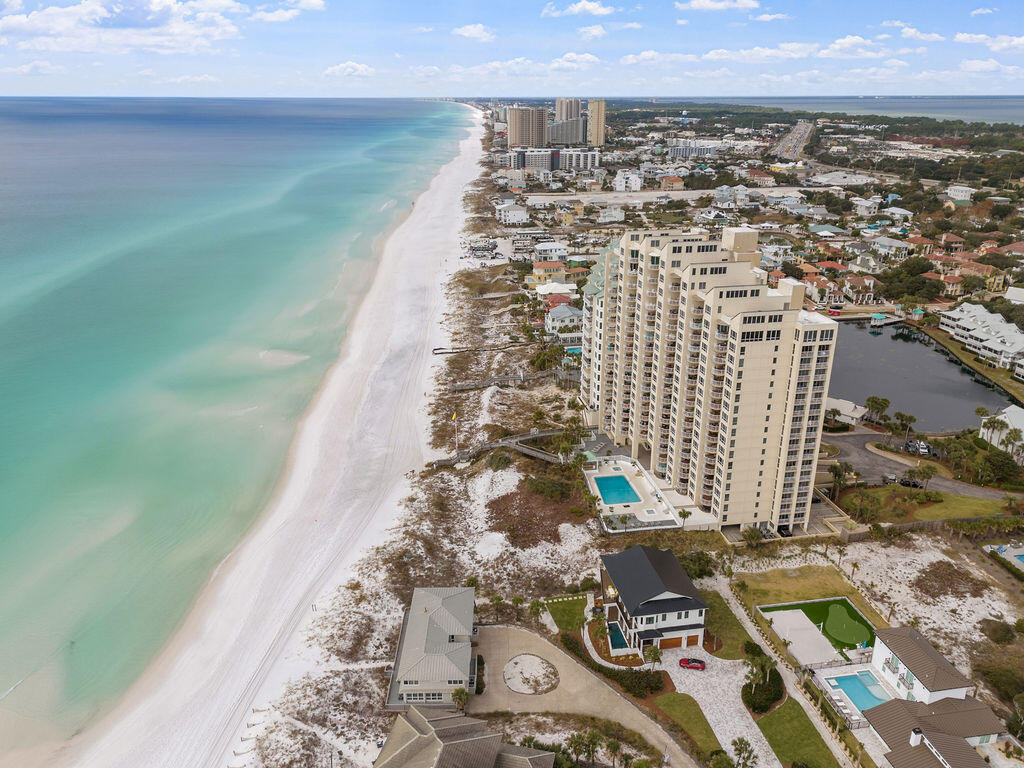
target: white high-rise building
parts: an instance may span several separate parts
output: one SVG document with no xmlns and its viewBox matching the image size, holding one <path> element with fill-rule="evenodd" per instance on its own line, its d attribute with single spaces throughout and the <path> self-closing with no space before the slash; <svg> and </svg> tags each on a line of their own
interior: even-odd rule
<svg viewBox="0 0 1024 768">
<path fill-rule="evenodd" d="M 584 291 L 584 338 L 582 353 L 581 393 L 593 424 L 649 467 L 652 472 L 716 518 L 720 526 L 807 527 L 838 323 L 821 315 L 803 310 L 804 286 L 792 279 L 781 279 L 778 288 L 768 288 L 766 272 L 758 267 L 757 231 L 727 227 L 719 237 L 704 230 L 649 230 L 628 232 L 601 256 Z"/>
</svg>

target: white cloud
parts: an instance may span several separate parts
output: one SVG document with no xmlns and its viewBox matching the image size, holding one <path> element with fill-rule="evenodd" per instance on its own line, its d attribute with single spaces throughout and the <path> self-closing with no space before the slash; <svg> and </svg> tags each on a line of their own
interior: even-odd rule
<svg viewBox="0 0 1024 768">
<path fill-rule="evenodd" d="M 611 14 L 615 12 L 615 8 L 611 6 L 607 6 L 596 0 L 579 0 L 563 9 L 557 8 L 554 3 L 550 2 L 546 4 L 541 13 L 541 17 L 555 17 L 586 14 L 591 15 L 602 16 Z"/>
<path fill-rule="evenodd" d="M 428 33 L 434 31 L 434 26 L 419 26 L 414 28 L 412 32 L 421 34 L 424 33 Z"/>
<path fill-rule="evenodd" d="M 909 66 L 908 62 L 897 58 L 891 58 L 883 62 L 885 66 L 890 67 L 904 67 Z"/>
<path fill-rule="evenodd" d="M 965 72 L 974 73 L 998 73 L 1015 77 L 1024 77 L 1024 68 L 1014 65 L 1005 65 L 992 58 L 986 59 L 965 59 L 960 61 L 960 69 Z"/>
<path fill-rule="evenodd" d="M 286 9 L 279 9 L 272 11 L 258 11 L 252 14 L 251 20 L 275 23 L 290 21 L 302 12 L 297 8 L 290 8 Z"/>
<path fill-rule="evenodd" d="M 689 19 L 677 18 L 676 21 L 676 25 L 680 26 L 689 24 Z"/>
<path fill-rule="evenodd" d="M 769 22 L 779 20 L 783 20 L 792 18 L 789 14 L 781 13 L 775 13 L 771 14 L 765 13 L 752 18 L 752 20 L 763 22 Z"/>
<path fill-rule="evenodd" d="M 370 77 L 376 72 L 371 66 L 353 61 L 348 61 L 329 67 L 321 74 L 325 77 L 355 78 Z"/>
<path fill-rule="evenodd" d="M 1024 35 L 1020 36 L 1002 35 L 991 36 L 986 34 L 959 33 L 954 37 L 955 42 L 982 44 L 996 52 L 1024 52 Z M 0 32 L 2 32 L 2 26 L 0 26 Z"/>
<path fill-rule="evenodd" d="M 221 82 L 219 78 L 209 74 L 201 74 L 199 75 L 184 75 L 157 79 L 155 82 L 166 84 L 211 84 Z"/>
<path fill-rule="evenodd" d="M 484 43 L 493 41 L 496 37 L 492 29 L 479 23 L 461 26 L 453 29 L 452 34 L 465 37 L 471 39 Z"/>
<path fill-rule="evenodd" d="M 679 10 L 692 10 L 709 11 L 732 10 L 744 10 L 755 9 L 759 7 L 759 0 L 688 0 L 688 2 L 681 2 L 677 0 L 674 7 Z"/>
<path fill-rule="evenodd" d="M 410 73 L 414 76 L 420 78 L 431 78 L 440 75 L 442 72 L 441 68 L 433 65 L 417 65 L 409 68 Z"/>
<path fill-rule="evenodd" d="M 576 70 L 585 70 L 601 61 L 598 57 L 588 53 L 579 54 L 571 52 L 567 52 L 562 56 L 551 61 L 549 66 L 551 70 L 555 71 Z"/>
<path fill-rule="evenodd" d="M 34 76 L 58 74 L 66 71 L 63 66 L 55 65 L 48 61 L 42 60 L 36 60 L 22 65 L 3 67 L 0 71 L 4 73 L 28 76 Z"/>
<path fill-rule="evenodd" d="M 0 3 L 0 14 L 4 14 L 13 13 L 22 10 L 23 6 L 22 0 L 3 0 Z"/>
<path fill-rule="evenodd" d="M 783 42 L 774 47 L 756 46 L 752 48 L 732 50 L 724 49 L 717 49 L 709 51 L 702 56 L 705 60 L 728 60 L 740 62 L 763 62 L 767 61 L 805 58 L 815 54 L 820 46 L 816 43 Z"/>
<path fill-rule="evenodd" d="M 899 20 L 886 20 L 880 23 L 885 27 L 904 27 L 908 26 L 907 23 Z"/>
<path fill-rule="evenodd" d="M 621 24 L 620 29 L 642 29 L 643 25 L 638 22 L 628 22 Z"/>
<path fill-rule="evenodd" d="M 817 54 L 820 58 L 880 58 L 888 54 L 877 41 L 867 39 L 857 35 L 848 35 L 837 39 Z"/>
<path fill-rule="evenodd" d="M 70 5 L 42 7 L 29 13 L 11 14 L 0 18 L 0 37 L 14 42 L 19 50 L 121 54 L 135 51 L 165 54 L 186 54 L 212 51 L 215 42 L 239 37 L 239 31 L 232 18 L 233 14 L 248 13 L 248 7 L 232 0 L 143 0 L 142 4 L 105 5 L 103 0 L 80 0 Z"/>
<path fill-rule="evenodd" d="M 624 56 L 620 59 L 620 63 L 624 65 L 645 64 L 656 64 L 660 65 L 664 64 L 682 62 L 694 62 L 699 60 L 698 57 L 692 54 L 670 53 L 664 53 L 654 50 L 647 50 L 637 54 L 632 54 Z"/>
<path fill-rule="evenodd" d="M 972 10 L 970 13 L 971 16 L 985 15 L 995 13 L 998 9 L 996 8 L 980 7 Z"/>
<path fill-rule="evenodd" d="M 904 38 L 914 39 L 929 42 L 935 42 L 945 40 L 943 35 L 936 33 L 925 33 L 913 27 L 905 26 L 901 30 L 901 36 Z"/>
<path fill-rule="evenodd" d="M 577 31 L 583 38 L 589 40 L 599 38 L 607 34 L 607 31 L 601 23 L 589 26 L 579 27 Z"/>
</svg>

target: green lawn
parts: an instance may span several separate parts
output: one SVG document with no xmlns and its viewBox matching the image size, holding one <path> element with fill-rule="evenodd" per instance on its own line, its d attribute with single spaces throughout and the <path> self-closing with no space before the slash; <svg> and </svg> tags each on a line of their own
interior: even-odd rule
<svg viewBox="0 0 1024 768">
<path fill-rule="evenodd" d="M 760 620 L 755 606 L 795 602 L 823 598 L 847 597 L 875 627 L 889 627 L 888 623 L 870 607 L 856 590 L 834 566 L 804 566 L 799 568 L 777 569 L 755 574 L 748 573 L 740 574 L 739 578 L 747 585 L 741 597 L 754 615 Z"/>
<path fill-rule="evenodd" d="M 705 626 L 707 631 L 723 642 L 723 646 L 713 655 L 725 659 L 738 659 L 743 658 L 743 645 L 750 637 L 724 599 L 716 590 L 701 590 L 701 597 L 708 606 Z"/>
<path fill-rule="evenodd" d="M 716 750 L 721 749 L 721 745 L 695 700 L 687 694 L 675 693 L 669 693 L 659 696 L 654 700 L 656 705 L 661 709 L 689 735 L 701 750 L 708 754 Z"/>
<path fill-rule="evenodd" d="M 581 629 L 584 623 L 584 614 L 587 601 L 585 597 L 579 597 L 566 600 L 546 601 L 546 606 L 554 621 L 560 630 L 573 632 Z"/>
<path fill-rule="evenodd" d="M 798 609 L 802 611 L 812 623 L 822 628 L 822 633 L 836 649 L 841 650 L 862 645 L 871 646 L 874 641 L 874 629 L 852 606 L 846 598 L 834 599 L 792 604 L 763 609 L 769 616 L 775 611 Z"/>
<path fill-rule="evenodd" d="M 838 762 L 820 736 L 804 711 L 795 700 L 789 698 L 774 711 L 758 720 L 757 724 L 782 764 L 787 767 L 795 761 L 799 761 L 813 768 L 839 768 Z"/>
<path fill-rule="evenodd" d="M 913 500 L 914 490 L 900 486 L 890 485 L 876 488 L 847 490 L 841 497 L 841 506 L 849 512 L 855 513 L 856 495 L 859 490 L 877 499 L 881 504 L 878 522 L 908 522 L 916 520 L 935 520 L 956 518 L 1000 516 L 1006 513 L 1000 500 L 984 499 L 941 493 L 942 501 L 921 505 Z"/>
</svg>

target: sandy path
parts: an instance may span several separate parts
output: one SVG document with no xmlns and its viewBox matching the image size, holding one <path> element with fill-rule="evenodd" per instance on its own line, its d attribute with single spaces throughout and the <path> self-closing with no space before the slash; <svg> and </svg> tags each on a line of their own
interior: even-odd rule
<svg viewBox="0 0 1024 768">
<path fill-rule="evenodd" d="M 126 698 L 106 719 L 69 746 L 67 762 L 85 768 L 221 766 L 257 695 L 310 615 L 311 605 L 319 594 L 344 578 L 344 572 L 365 548 L 378 542 L 397 512 L 396 503 L 407 487 L 403 474 L 424 464 L 423 409 L 432 374 L 431 347 L 437 343 L 443 305 L 442 278 L 458 261 L 464 185 L 477 176 L 482 128 L 477 120 L 455 159 L 446 165 L 388 240 L 375 279 L 354 320 L 340 356 L 299 431 L 280 494 L 251 533 L 225 561 L 201 595 L 182 628 Z"/>
</svg>

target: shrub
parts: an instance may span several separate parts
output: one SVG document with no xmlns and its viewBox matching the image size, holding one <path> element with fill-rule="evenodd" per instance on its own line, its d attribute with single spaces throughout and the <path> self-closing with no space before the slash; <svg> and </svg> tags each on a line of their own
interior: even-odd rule
<svg viewBox="0 0 1024 768">
<path fill-rule="evenodd" d="M 1024 671 L 992 660 L 983 660 L 975 665 L 976 669 L 986 681 L 1005 702 L 1012 702 L 1015 696 L 1024 691 Z"/>
<path fill-rule="evenodd" d="M 572 633 L 562 632 L 559 637 L 563 647 L 593 671 L 617 684 L 627 693 L 638 698 L 642 698 L 661 691 L 664 686 L 662 675 L 651 670 L 621 669 L 615 669 L 599 664 L 591 658 L 584 648 L 580 637 Z"/>
<path fill-rule="evenodd" d="M 714 572 L 713 562 L 709 553 L 703 550 L 692 550 L 679 557 L 679 561 L 683 568 L 691 579 L 707 577 L 712 576 Z"/>
<path fill-rule="evenodd" d="M 530 492 L 543 496 L 553 501 L 565 501 L 571 496 L 572 490 L 572 485 L 566 481 L 544 477 L 527 477 L 527 487 Z"/>
<path fill-rule="evenodd" d="M 1015 634 L 1013 628 L 1005 621 L 990 619 L 983 619 L 979 622 L 979 626 L 983 634 L 993 642 L 1002 645 L 1008 644 L 1014 640 Z"/>
<path fill-rule="evenodd" d="M 482 694 L 484 690 L 484 656 L 477 654 L 477 667 L 475 693 L 478 695 Z"/>
<path fill-rule="evenodd" d="M 488 466 L 491 470 L 497 471 L 507 468 L 511 463 L 511 458 L 506 452 L 495 452 L 490 455 L 487 462 Z"/>
<path fill-rule="evenodd" d="M 752 640 L 748 640 L 744 642 L 743 649 L 745 655 L 752 657 L 761 657 L 765 655 L 765 653 L 761 646 Z"/>
<path fill-rule="evenodd" d="M 774 668 L 769 675 L 767 681 L 753 686 L 748 683 L 741 688 L 741 696 L 744 704 L 753 712 L 759 714 L 765 713 L 784 696 L 784 687 L 781 675 L 778 670 Z"/>
<path fill-rule="evenodd" d="M 987 450 L 989 447 L 989 443 L 979 436 L 976 436 L 971 439 L 975 446 L 982 450 Z"/>
<path fill-rule="evenodd" d="M 579 590 L 582 592 L 591 591 L 597 588 L 600 584 L 593 577 L 588 575 L 589 576 L 584 577 L 579 584 Z"/>
</svg>

